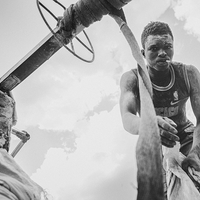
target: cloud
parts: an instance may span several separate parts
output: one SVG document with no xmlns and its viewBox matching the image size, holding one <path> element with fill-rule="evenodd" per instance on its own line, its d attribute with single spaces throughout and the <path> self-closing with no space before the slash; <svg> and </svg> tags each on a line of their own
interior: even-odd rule
<svg viewBox="0 0 200 200">
<path fill-rule="evenodd" d="M 111 17 L 105 16 L 101 22 L 96 22 L 86 30 L 92 42 L 95 49 L 96 55 L 95 61 L 91 64 L 82 62 L 68 53 L 65 49 L 60 50 L 47 62 L 42 66 L 26 80 L 16 89 L 16 99 L 19 119 L 17 126 L 23 129 L 29 126 L 37 126 L 42 129 L 55 130 L 67 130 L 72 131 L 78 121 L 84 118 L 88 112 L 93 110 L 101 102 L 103 98 L 110 96 L 117 99 L 119 92 L 119 78 L 123 72 L 137 66 L 131 54 L 130 48 L 121 33 L 118 26 Z M 163 1 L 155 0 L 151 2 L 145 0 L 140 2 L 134 1 L 124 7 L 127 19 L 131 21 L 129 24 L 136 36 L 139 36 L 142 28 L 150 19 L 154 19 L 163 13 L 168 7 L 170 1 Z M 67 8 L 73 2 L 78 1 L 62 2 Z M 156 9 L 155 4 L 159 6 L 160 10 Z M 134 27 L 137 26 L 137 31 Z"/>
<path fill-rule="evenodd" d="M 199 38 L 198 39 L 200 42 L 200 26 L 199 22 L 200 16 L 199 9 L 200 11 L 200 2 L 197 0 L 176 0 L 172 1 L 172 6 L 175 12 L 175 16 L 180 20 L 185 22 L 184 28 L 186 29 L 189 34 L 192 34 Z"/>
<path fill-rule="evenodd" d="M 115 79 L 110 73 L 98 72 L 94 74 L 82 76 L 75 72 L 62 69 L 64 68 L 58 69 L 62 71 L 57 72 L 58 68 L 54 69 L 54 67 L 49 66 L 48 70 L 44 69 L 37 79 L 38 79 L 38 83 L 35 84 L 35 87 L 39 87 L 39 83 L 41 86 L 40 88 L 43 92 L 36 90 L 34 94 L 30 92 L 21 103 L 23 103 L 26 99 L 29 103 L 24 104 L 22 112 L 31 113 L 30 116 L 23 121 L 23 125 L 37 125 L 38 123 L 40 129 L 57 130 L 73 130 L 76 122 L 81 119 L 85 117 L 88 112 L 93 110 L 102 100 L 102 99 L 112 95 L 112 100 L 118 101 L 119 89 Z M 21 112 L 20 115 L 24 115 Z M 32 89 L 34 90 L 34 85 Z"/>
<path fill-rule="evenodd" d="M 91 117 L 83 127 L 81 136 L 76 139 L 77 147 L 75 152 L 71 154 L 66 153 L 64 149 L 60 148 L 52 148 L 47 152 L 46 157 L 42 165 L 31 178 L 44 187 L 54 198 L 59 200 L 70 199 L 79 200 L 77 199 L 104 200 L 113 199 L 120 200 L 122 199 L 127 200 L 135 198 L 136 194 L 136 167 L 134 150 L 136 145 L 137 137 L 125 132 L 122 128 L 118 105 L 116 105 L 110 113 L 104 111 Z"/>
<path fill-rule="evenodd" d="M 170 0 L 161 1 L 159 0 L 154 0 L 150 1 L 146 0 L 138 1 L 136 0 L 132 0 L 128 5 L 124 7 L 125 14 L 127 18 L 127 21 L 132 30 L 138 39 L 139 42 L 140 36 L 140 35 L 145 25 L 151 21 L 154 21 L 158 19 L 170 6 Z"/>
</svg>

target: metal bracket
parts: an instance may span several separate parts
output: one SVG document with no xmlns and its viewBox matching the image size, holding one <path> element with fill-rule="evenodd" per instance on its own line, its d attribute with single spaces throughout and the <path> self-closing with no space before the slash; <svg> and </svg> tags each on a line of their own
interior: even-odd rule
<svg viewBox="0 0 200 200">
<path fill-rule="evenodd" d="M 30 135 L 25 131 L 21 131 L 14 129 L 12 129 L 12 134 L 16 136 L 21 140 L 12 152 L 11 155 L 13 157 L 17 156 L 16 155 L 26 142 L 30 139 Z"/>
</svg>

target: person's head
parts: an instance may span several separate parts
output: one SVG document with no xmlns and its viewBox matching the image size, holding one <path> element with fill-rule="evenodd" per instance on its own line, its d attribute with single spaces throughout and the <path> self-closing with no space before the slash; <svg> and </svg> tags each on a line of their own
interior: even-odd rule
<svg viewBox="0 0 200 200">
<path fill-rule="evenodd" d="M 173 35 L 171 30 L 167 23 L 161 22 L 155 21 L 157 22 L 150 22 L 144 29 L 141 36 L 142 47 L 143 47 L 142 51 L 141 51 L 146 60 L 148 65 L 151 67 L 153 67 L 157 70 L 164 70 L 168 66 L 168 62 L 172 60 L 174 51 L 173 50 Z"/>
<path fill-rule="evenodd" d="M 149 35 L 160 35 L 169 34 L 172 38 L 173 40 L 173 35 L 171 30 L 169 26 L 167 26 L 169 25 L 163 22 L 155 21 L 156 22 L 151 22 L 149 23 L 145 26 L 141 36 L 141 39 L 142 47 L 145 48 L 145 43 Z"/>
</svg>

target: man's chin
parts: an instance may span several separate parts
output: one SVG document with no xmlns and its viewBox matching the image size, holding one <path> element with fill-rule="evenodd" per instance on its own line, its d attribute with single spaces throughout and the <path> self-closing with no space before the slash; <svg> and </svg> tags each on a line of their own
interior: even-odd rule
<svg viewBox="0 0 200 200">
<path fill-rule="evenodd" d="M 156 64 L 158 68 L 162 68 L 161 67 L 165 68 L 169 66 L 169 62 L 157 62 Z"/>
<path fill-rule="evenodd" d="M 156 63 L 156 65 L 152 66 L 150 66 L 151 68 L 157 71 L 164 71 L 168 69 L 169 68 L 169 64 L 167 63 Z"/>
</svg>

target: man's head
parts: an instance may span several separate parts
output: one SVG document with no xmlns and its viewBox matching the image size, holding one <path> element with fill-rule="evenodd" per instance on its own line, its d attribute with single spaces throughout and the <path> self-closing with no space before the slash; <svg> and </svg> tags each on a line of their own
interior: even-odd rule
<svg viewBox="0 0 200 200">
<path fill-rule="evenodd" d="M 160 35 L 169 34 L 172 38 L 173 40 L 173 35 L 171 30 L 167 23 L 162 22 L 154 21 L 156 22 L 151 22 L 149 23 L 145 26 L 141 36 L 141 39 L 142 47 L 145 48 L 145 43 L 149 35 Z"/>
<path fill-rule="evenodd" d="M 143 48 L 141 52 L 146 60 L 148 66 L 155 69 L 159 71 L 163 71 L 169 67 L 169 62 L 171 62 L 173 57 L 174 52 L 173 45 L 173 36 L 171 31 L 169 27 L 166 23 L 160 22 L 150 22 L 144 29 L 142 33 L 141 39 Z"/>
</svg>

